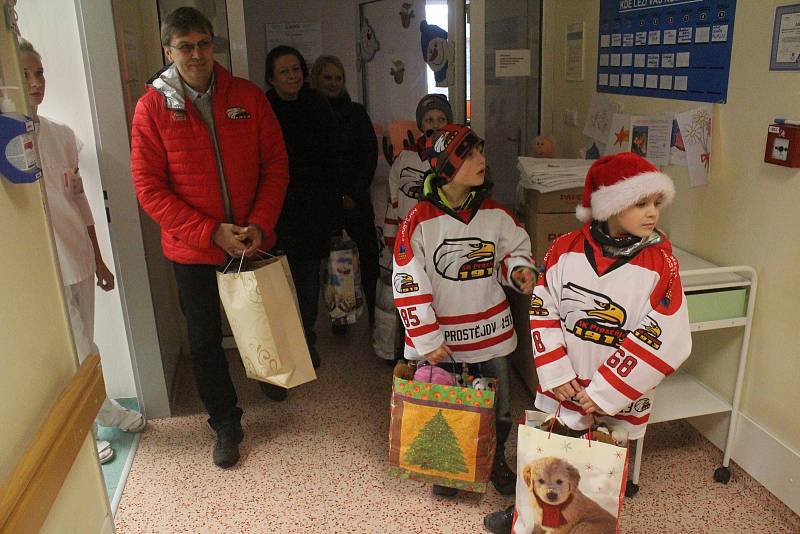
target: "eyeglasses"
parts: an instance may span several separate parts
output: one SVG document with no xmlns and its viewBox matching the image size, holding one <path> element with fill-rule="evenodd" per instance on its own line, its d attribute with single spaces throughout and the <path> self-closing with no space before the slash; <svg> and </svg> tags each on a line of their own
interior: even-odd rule
<svg viewBox="0 0 800 534">
<path fill-rule="evenodd" d="M 213 38 L 207 38 L 193 44 L 191 43 L 184 43 L 178 46 L 168 45 L 170 49 L 171 48 L 175 49 L 180 53 L 184 55 L 191 55 L 194 51 L 196 47 L 199 52 L 203 52 L 207 50 L 212 47 L 213 43 Z"/>
</svg>

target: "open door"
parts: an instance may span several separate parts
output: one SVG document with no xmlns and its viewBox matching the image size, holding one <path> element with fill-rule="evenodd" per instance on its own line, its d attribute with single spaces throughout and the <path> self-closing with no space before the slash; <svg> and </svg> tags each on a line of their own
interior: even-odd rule
<svg viewBox="0 0 800 534">
<path fill-rule="evenodd" d="M 388 132 L 393 123 L 405 121 L 413 122 L 416 105 L 424 94 L 435 92 L 447 95 L 453 109 L 455 122 L 466 122 L 466 53 L 467 43 L 464 0 L 416 0 L 400 3 L 389 0 L 367 0 L 359 3 L 360 27 L 358 50 L 364 104 L 379 134 Z M 426 62 L 426 58 L 431 65 L 439 66 L 447 63 L 446 72 L 435 72 Z M 423 53 L 423 43 L 427 47 Z"/>
<path fill-rule="evenodd" d="M 509 206 L 516 205 L 517 156 L 531 154 L 532 141 L 539 131 L 541 0 L 471 0 L 469 7 L 470 33 L 470 102 L 473 129 L 486 140 L 485 153 L 491 176 L 495 184 L 493 197 Z M 497 61 L 499 54 L 516 58 L 527 54 L 531 57 L 528 62 L 519 63 L 512 69 L 503 68 L 507 65 Z"/>
</svg>

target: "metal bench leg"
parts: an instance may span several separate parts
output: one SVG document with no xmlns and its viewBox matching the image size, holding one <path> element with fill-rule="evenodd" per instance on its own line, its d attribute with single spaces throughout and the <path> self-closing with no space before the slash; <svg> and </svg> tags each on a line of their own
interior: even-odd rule
<svg viewBox="0 0 800 534">
<path fill-rule="evenodd" d="M 625 493 L 626 497 L 632 497 L 637 494 L 639 490 L 639 486 L 638 484 L 639 480 L 643 447 L 643 437 L 635 441 L 636 447 L 632 478 L 628 481 L 627 481 Z"/>
</svg>

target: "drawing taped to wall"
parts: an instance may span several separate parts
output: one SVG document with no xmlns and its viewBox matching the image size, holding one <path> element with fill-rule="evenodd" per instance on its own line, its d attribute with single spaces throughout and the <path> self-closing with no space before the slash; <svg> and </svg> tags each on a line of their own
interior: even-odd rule
<svg viewBox="0 0 800 534">
<path fill-rule="evenodd" d="M 695 187 L 708 184 L 711 156 L 712 115 L 710 106 L 687 111 L 676 115 L 686 152 L 687 162 L 689 169 L 690 186 Z"/>
</svg>

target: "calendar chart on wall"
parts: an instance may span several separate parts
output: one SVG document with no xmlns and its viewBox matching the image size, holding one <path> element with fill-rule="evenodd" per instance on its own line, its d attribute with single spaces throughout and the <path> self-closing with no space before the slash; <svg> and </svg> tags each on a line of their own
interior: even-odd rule
<svg viewBox="0 0 800 534">
<path fill-rule="evenodd" d="M 597 76 L 597 92 L 719 103 L 726 102 L 733 34 L 736 0 L 601 0 Z"/>
</svg>

